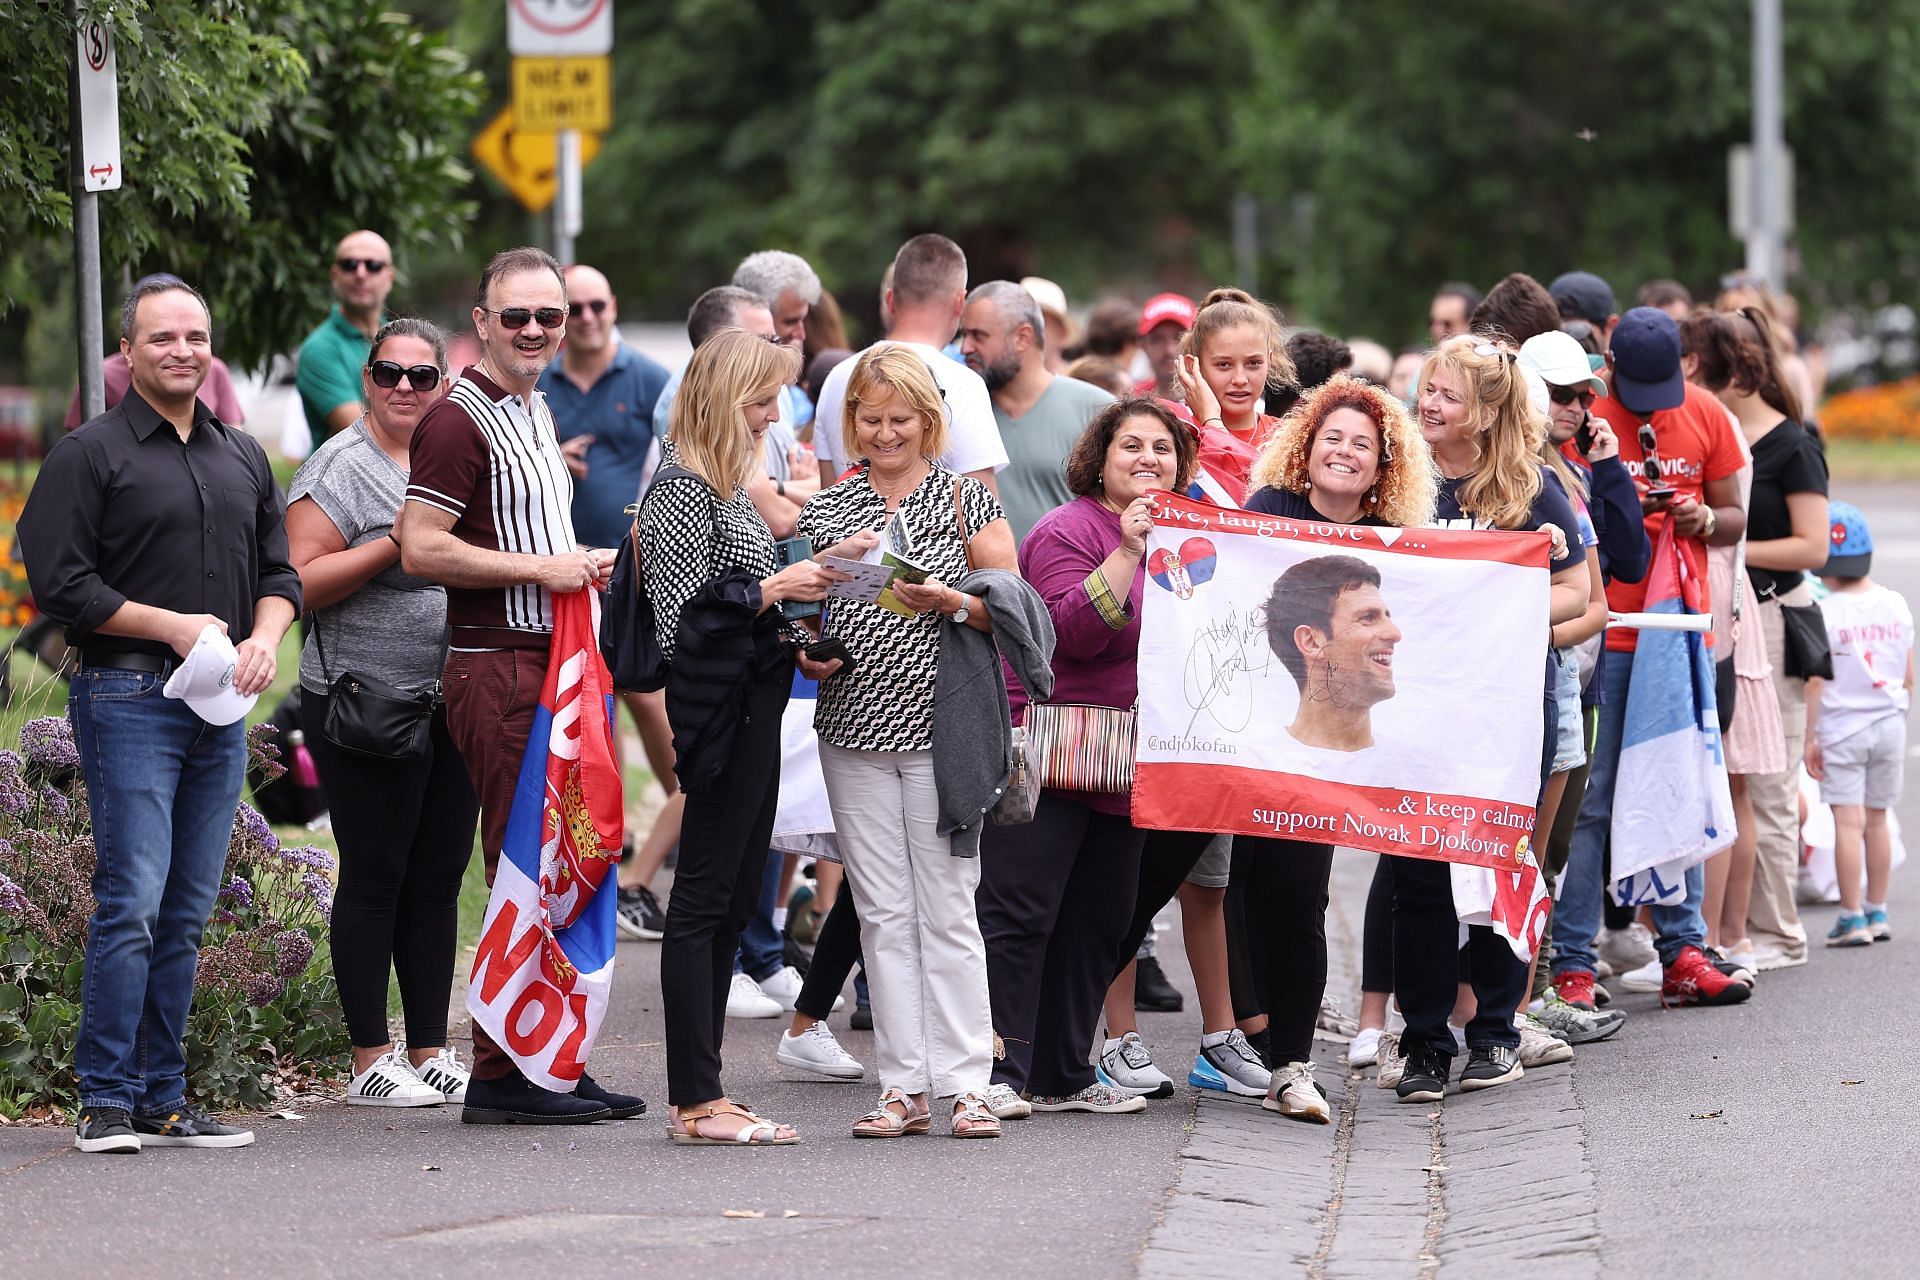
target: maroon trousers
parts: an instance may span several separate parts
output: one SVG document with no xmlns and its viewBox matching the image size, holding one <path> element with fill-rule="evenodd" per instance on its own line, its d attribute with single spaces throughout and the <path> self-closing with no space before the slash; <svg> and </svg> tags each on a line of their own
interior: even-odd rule
<svg viewBox="0 0 1920 1280">
<path fill-rule="evenodd" d="M 443 674 L 449 730 L 462 755 L 481 806 L 480 827 L 486 882 L 491 887 L 501 854 L 508 818 L 548 663 L 549 649 L 543 644 L 539 647 L 450 653 Z M 511 1059 L 477 1023 L 472 1034 L 473 1076 L 483 1080 L 501 1079 L 517 1070 Z"/>
</svg>

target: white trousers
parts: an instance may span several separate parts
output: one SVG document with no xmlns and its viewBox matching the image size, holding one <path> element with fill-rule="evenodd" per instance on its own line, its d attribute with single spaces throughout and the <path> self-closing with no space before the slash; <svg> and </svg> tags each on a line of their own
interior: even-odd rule
<svg viewBox="0 0 1920 1280">
<path fill-rule="evenodd" d="M 992 1022 L 985 951 L 974 904 L 980 877 L 980 859 L 953 857 L 948 839 L 936 835 L 937 801 L 931 752 L 860 751 L 837 747 L 822 741 L 819 754 L 847 876 L 855 896 L 873 1013 L 877 1065 L 882 1088 L 943 1097 L 987 1090 L 992 1066 Z"/>
</svg>

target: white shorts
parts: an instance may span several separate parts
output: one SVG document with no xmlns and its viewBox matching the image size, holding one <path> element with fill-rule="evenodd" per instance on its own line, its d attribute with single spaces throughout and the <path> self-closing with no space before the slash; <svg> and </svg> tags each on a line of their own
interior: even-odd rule
<svg viewBox="0 0 1920 1280">
<path fill-rule="evenodd" d="M 1826 775 L 1820 785 L 1821 802 L 1830 805 L 1863 806 L 1876 809 L 1892 809 L 1901 795 L 1906 755 L 1906 716 L 1898 714 L 1885 717 L 1822 750 Z"/>
</svg>

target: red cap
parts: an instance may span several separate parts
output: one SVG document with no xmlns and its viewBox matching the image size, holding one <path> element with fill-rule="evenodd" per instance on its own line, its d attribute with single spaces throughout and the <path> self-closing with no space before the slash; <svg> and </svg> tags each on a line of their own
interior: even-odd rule
<svg viewBox="0 0 1920 1280">
<path fill-rule="evenodd" d="M 1173 293 L 1162 293 L 1148 300 L 1142 310 L 1138 331 L 1143 337 L 1159 324 L 1170 322 L 1178 324 L 1182 329 L 1191 329 L 1197 316 L 1196 304 L 1185 296 Z"/>
</svg>

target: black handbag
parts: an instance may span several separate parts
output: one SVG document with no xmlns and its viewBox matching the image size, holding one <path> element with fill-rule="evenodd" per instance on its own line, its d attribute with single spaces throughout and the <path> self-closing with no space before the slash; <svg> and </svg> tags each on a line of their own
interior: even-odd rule
<svg viewBox="0 0 1920 1280">
<path fill-rule="evenodd" d="M 342 751 L 368 758 L 398 761 L 418 759 L 426 754 L 430 744 L 432 715 L 444 700 L 440 682 L 436 679 L 428 689 L 414 694 L 375 679 L 345 672 L 336 680 L 329 674 L 319 616 L 313 615 L 313 634 L 323 677 L 328 683 L 328 705 L 321 731 L 324 738 Z"/>
<path fill-rule="evenodd" d="M 1724 735 L 1729 731 L 1735 710 L 1738 686 L 1736 676 L 1734 651 L 1737 645 L 1742 619 L 1744 574 L 1735 574 L 1730 614 L 1731 622 L 1730 633 L 1726 638 L 1727 656 L 1715 662 L 1715 687 L 1717 716 L 1720 733 Z"/>
<path fill-rule="evenodd" d="M 1834 678 L 1831 651 L 1823 613 L 1817 605 L 1782 606 L 1783 634 L 1783 663 L 1786 674 L 1792 678 L 1830 680 Z"/>
<path fill-rule="evenodd" d="M 653 692 L 666 686 L 667 668 L 658 638 L 656 616 L 646 590 L 639 552 L 637 506 L 629 508 L 636 517 L 618 551 L 602 602 L 599 647 L 616 689 L 635 692 Z M 655 485 L 662 479 L 695 475 L 676 464 L 661 468 L 654 478 Z"/>
</svg>

